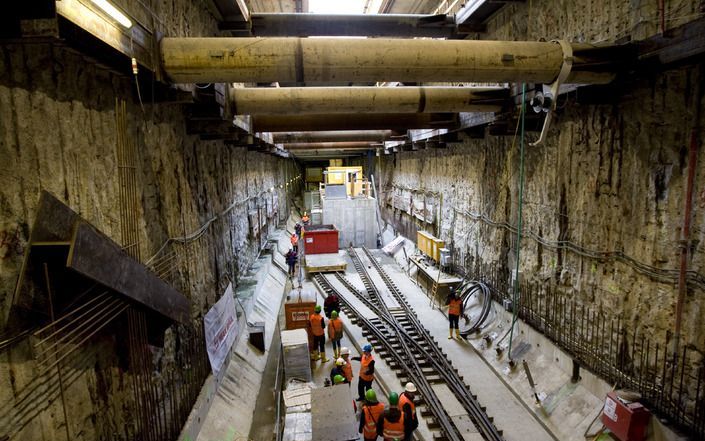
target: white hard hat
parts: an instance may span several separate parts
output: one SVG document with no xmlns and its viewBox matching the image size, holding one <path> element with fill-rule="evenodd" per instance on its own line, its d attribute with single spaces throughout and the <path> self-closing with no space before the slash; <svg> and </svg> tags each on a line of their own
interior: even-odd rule
<svg viewBox="0 0 705 441">
<path fill-rule="evenodd" d="M 346 364 L 345 360 L 342 358 L 338 358 L 336 361 L 336 365 L 338 366 L 342 366 Z"/>
<path fill-rule="evenodd" d="M 342 347 L 341 350 L 341 355 L 349 355 L 350 353 L 350 352 L 349 348 L 345 347 Z"/>
<path fill-rule="evenodd" d="M 414 393 L 418 392 L 416 387 L 412 382 L 408 382 L 405 387 L 405 391 L 407 392 Z"/>
</svg>

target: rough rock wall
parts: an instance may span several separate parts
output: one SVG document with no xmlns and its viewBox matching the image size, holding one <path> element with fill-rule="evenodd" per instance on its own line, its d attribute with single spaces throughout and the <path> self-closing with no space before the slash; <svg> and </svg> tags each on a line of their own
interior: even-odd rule
<svg viewBox="0 0 705 441">
<path fill-rule="evenodd" d="M 629 82 L 613 105 L 580 105 L 572 99 L 558 112 L 544 145 L 526 148 L 523 217 L 525 235 L 531 233 L 549 242 L 568 241 L 590 250 L 619 251 L 641 263 L 657 269 L 677 270 L 679 266 L 679 241 L 683 218 L 688 146 L 692 125 L 694 86 L 699 79 L 696 69 L 688 67 Z M 519 152 L 518 143 L 512 148 L 513 136 L 489 136 L 481 140 L 464 138 L 462 143 L 447 149 L 400 153 L 383 157 L 382 176 L 385 193 L 385 218 L 404 234 L 414 237 L 417 228 L 437 232 L 438 224 L 424 224 L 398 209 L 392 209 L 394 191 L 408 198 L 411 189 L 421 188 L 441 206 L 440 236 L 453 248 L 455 263 L 466 266 L 478 261 L 513 269 L 515 235 L 504 229 L 472 218 L 481 214 L 495 222 L 517 225 Z M 520 267 L 526 280 L 554 282 L 569 296 L 626 320 L 630 326 L 662 340 L 673 329 L 677 286 L 675 277 L 658 278 L 624 261 L 601 260 L 566 250 L 557 251 L 528 236 L 522 240 Z M 612 40 L 626 29 L 640 29 L 630 17 L 644 7 L 630 2 L 598 2 L 603 11 L 589 2 L 550 1 L 508 5 L 490 21 L 490 39 L 510 39 L 565 38 L 584 41 Z M 688 268 L 701 273 L 705 260 L 705 195 L 702 191 L 705 167 L 702 156 L 698 161 L 692 228 L 693 251 Z M 705 351 L 705 329 L 700 319 L 705 311 L 702 286 L 690 285 L 683 317 L 685 342 Z M 692 13 L 698 6 L 690 2 L 666 2 L 668 10 Z M 526 142 L 536 140 L 538 133 L 529 133 Z M 701 128 L 705 111 L 701 102 Z"/>
<path fill-rule="evenodd" d="M 115 100 L 127 101 L 127 132 L 137 146 L 138 233 L 143 262 L 159 250 L 167 238 L 187 235 L 237 201 L 227 215 L 212 223 L 203 236 L 186 246 L 175 244 L 164 249 L 157 258 L 172 254 L 164 277 L 191 299 L 193 319 L 199 318 L 220 295 L 229 279 L 235 282 L 258 254 L 262 239 L 252 237 L 247 213 L 278 196 L 280 211 L 286 213 L 286 189 L 278 186 L 299 172 L 292 161 L 228 146 L 218 141 L 204 141 L 186 132 L 182 105 L 145 103 L 144 112 L 134 98 L 131 80 L 117 76 L 70 50 L 47 44 L 7 45 L 0 48 L 0 191 L 0 335 L 4 335 L 11 311 L 12 297 L 41 189 L 52 193 L 117 242 L 121 241 Z M 130 417 L 125 407 L 131 395 L 131 380 L 116 358 L 116 342 L 109 332 L 63 364 L 70 435 L 75 440 L 125 439 L 121 418 Z M 0 354 L 0 438 L 9 433 L 11 439 L 44 440 L 65 440 L 64 417 L 54 374 L 37 384 L 37 367 L 28 344 L 22 343 Z M 157 27 L 170 35 L 212 35 L 217 30 L 208 1 L 124 2 L 124 8 L 145 2 L 160 16 Z M 174 363 L 174 341 L 167 336 L 165 353 Z M 155 357 L 155 367 L 168 362 Z M 8 409 L 19 412 L 10 416 Z"/>
</svg>

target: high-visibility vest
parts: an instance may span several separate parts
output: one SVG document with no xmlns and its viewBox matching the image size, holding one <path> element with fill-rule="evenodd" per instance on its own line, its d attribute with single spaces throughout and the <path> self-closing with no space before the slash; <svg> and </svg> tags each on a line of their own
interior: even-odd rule
<svg viewBox="0 0 705 441">
<path fill-rule="evenodd" d="M 366 374 L 370 362 L 374 360 L 373 354 L 367 355 L 363 353 L 361 357 L 361 363 L 359 375 L 362 380 L 367 381 L 374 381 L 374 375 Z"/>
<path fill-rule="evenodd" d="M 372 405 L 366 404 L 362 407 L 362 411 L 365 417 L 365 423 L 363 427 L 363 437 L 366 439 L 377 439 L 377 432 L 376 428 L 379 418 L 384 411 L 384 403 L 377 403 Z"/>
<path fill-rule="evenodd" d="M 349 361 L 347 361 L 345 365 L 342 366 L 342 371 L 344 376 L 350 384 L 351 381 L 352 383 L 353 374 L 352 367 Z"/>
<path fill-rule="evenodd" d="M 462 300 L 458 298 L 455 298 L 450 300 L 448 313 L 451 315 L 455 315 L 459 316 L 461 311 L 462 301 Z"/>
<path fill-rule="evenodd" d="M 321 324 L 322 318 L 320 314 L 315 312 L 310 315 L 310 320 L 309 318 L 312 334 L 315 336 L 324 336 L 324 329 Z"/>
<path fill-rule="evenodd" d="M 338 318 L 334 319 L 330 319 L 328 323 L 328 335 L 330 339 L 337 339 L 342 338 L 343 334 L 343 324 L 341 319 Z"/>
<path fill-rule="evenodd" d="M 404 393 L 402 393 L 399 397 L 399 401 L 398 406 L 399 410 L 403 412 L 403 406 L 408 403 L 411 408 L 411 412 L 412 418 L 415 414 L 415 405 L 413 401 Z"/>
<path fill-rule="evenodd" d="M 383 433 L 382 435 L 385 440 L 403 440 L 405 434 L 404 427 L 404 415 L 402 414 L 397 422 L 391 422 L 387 420 L 385 416 L 382 416 L 383 420 Z"/>
<path fill-rule="evenodd" d="M 290 238 L 291 244 L 293 245 L 297 245 L 298 241 L 298 238 L 296 234 L 292 234 Z"/>
</svg>

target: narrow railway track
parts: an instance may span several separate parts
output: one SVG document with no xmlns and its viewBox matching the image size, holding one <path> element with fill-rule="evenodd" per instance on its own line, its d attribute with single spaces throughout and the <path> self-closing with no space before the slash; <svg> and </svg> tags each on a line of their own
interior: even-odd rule
<svg viewBox="0 0 705 441">
<path fill-rule="evenodd" d="M 419 389 L 425 408 L 420 415 L 431 419 L 428 426 L 434 433 L 434 440 L 462 440 L 466 428 L 459 416 L 449 416 L 432 385 L 445 384 L 465 410 L 475 426 L 485 439 L 493 441 L 503 440 L 501 431 L 494 426 L 492 418 L 488 416 L 459 374 L 430 334 L 421 324 L 416 315 L 392 280 L 366 248 L 361 257 L 355 249 L 348 250 L 352 261 L 365 287 L 365 291 L 359 291 L 341 272 L 331 275 L 315 274 L 314 281 L 325 294 L 336 293 L 341 300 L 345 312 L 362 327 L 366 336 L 375 346 L 377 351 L 396 372 L 402 381 L 413 381 Z M 386 292 L 380 292 L 363 262 L 367 260 L 386 288 Z M 351 303 L 350 295 L 354 296 L 377 317 L 368 317 Z M 332 277 L 346 289 L 347 293 L 335 288 L 331 282 Z"/>
</svg>

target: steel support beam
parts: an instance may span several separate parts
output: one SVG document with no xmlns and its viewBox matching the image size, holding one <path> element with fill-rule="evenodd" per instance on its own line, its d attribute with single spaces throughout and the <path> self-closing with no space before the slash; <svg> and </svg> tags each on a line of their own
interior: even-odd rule
<svg viewBox="0 0 705 441">
<path fill-rule="evenodd" d="M 282 37 L 335 36 L 399 37 L 414 37 L 453 38 L 458 32 L 454 18 L 445 14 L 437 15 L 413 14 L 293 14 L 271 13 L 258 13 L 251 16 L 251 32 L 253 36 Z M 481 25 L 473 28 L 472 32 L 482 32 L 486 28 Z M 469 32 L 468 27 L 464 27 L 463 32 Z"/>
<path fill-rule="evenodd" d="M 382 145 L 375 146 L 369 142 L 314 142 L 310 143 L 289 143 L 282 144 L 282 147 L 290 151 L 294 152 L 302 150 L 364 150 L 373 149 L 377 147 L 382 147 Z"/>
<path fill-rule="evenodd" d="M 395 136 L 393 131 L 389 130 L 371 130 L 367 131 L 359 130 L 353 130 L 351 131 L 331 131 L 309 132 L 301 132 L 275 133 L 273 136 L 273 143 L 304 143 L 327 142 L 355 142 L 359 141 L 376 142 L 382 142 Z"/>
<path fill-rule="evenodd" d="M 388 81 L 415 82 L 522 82 L 549 83 L 556 79 L 564 62 L 564 54 L 560 45 L 552 42 L 529 42 L 469 40 L 316 38 L 164 38 L 161 43 L 162 67 L 174 83 L 243 82 L 365 82 Z M 584 44 L 573 44 L 572 69 L 566 83 L 603 84 L 611 81 L 614 75 L 598 47 Z"/>
<path fill-rule="evenodd" d="M 491 94 L 498 91 L 481 90 L 459 87 L 294 87 L 290 88 L 234 88 L 229 91 L 235 114 L 278 114 L 287 115 L 357 113 L 428 113 L 451 112 L 496 112 L 501 110 L 502 98 Z"/>
<path fill-rule="evenodd" d="M 252 115 L 252 132 L 259 132 L 323 131 L 348 130 L 391 130 L 404 131 L 417 128 L 452 128 L 458 124 L 457 114 L 440 113 L 442 114 L 343 114 L 329 115 L 325 114 L 313 115 L 289 115 L 285 116 L 275 115 Z"/>
</svg>

